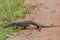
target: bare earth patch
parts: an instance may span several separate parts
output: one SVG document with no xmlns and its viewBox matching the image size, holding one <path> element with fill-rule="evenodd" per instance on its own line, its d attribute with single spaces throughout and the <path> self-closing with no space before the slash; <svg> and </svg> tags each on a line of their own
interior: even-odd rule
<svg viewBox="0 0 60 40">
<path fill-rule="evenodd" d="M 58 0 L 25 0 L 25 4 L 31 9 L 31 14 L 27 15 L 26 18 L 27 19 L 32 19 L 37 22 L 44 25 L 50 25 L 51 24 L 56 25 L 60 25 L 60 1 Z M 21 30 L 20 35 L 10 35 L 9 39 L 8 37 L 7 40 L 60 40 L 60 27 L 46 28 L 42 28 L 41 31 L 39 31 L 33 28 L 33 30 L 31 27 L 25 30 Z"/>
</svg>

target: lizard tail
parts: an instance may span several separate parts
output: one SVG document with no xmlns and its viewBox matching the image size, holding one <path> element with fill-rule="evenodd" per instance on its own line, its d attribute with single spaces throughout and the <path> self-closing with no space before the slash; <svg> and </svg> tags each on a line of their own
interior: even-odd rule
<svg viewBox="0 0 60 40">
<path fill-rule="evenodd" d="M 46 26 L 46 25 L 40 27 L 44 28 L 48 28 L 55 27 L 60 27 L 60 25 L 52 25 L 52 23 L 50 26 Z"/>
</svg>

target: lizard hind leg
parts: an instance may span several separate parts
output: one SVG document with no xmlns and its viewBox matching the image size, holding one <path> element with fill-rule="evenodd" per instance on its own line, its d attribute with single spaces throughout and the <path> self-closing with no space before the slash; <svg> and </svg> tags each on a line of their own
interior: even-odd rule
<svg viewBox="0 0 60 40">
<path fill-rule="evenodd" d="M 38 25 L 36 29 L 39 29 L 40 27 Z"/>
<path fill-rule="evenodd" d="M 41 27 L 37 30 L 41 32 L 42 27 Z"/>
<path fill-rule="evenodd" d="M 42 27 L 37 27 L 37 29 L 40 33 L 42 28 Z"/>
</svg>

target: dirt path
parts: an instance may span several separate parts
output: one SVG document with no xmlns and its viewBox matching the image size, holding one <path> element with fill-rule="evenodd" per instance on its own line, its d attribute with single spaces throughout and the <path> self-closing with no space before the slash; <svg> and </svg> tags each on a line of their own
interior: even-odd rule
<svg viewBox="0 0 60 40">
<path fill-rule="evenodd" d="M 60 11 L 60 1 L 58 0 L 25 0 L 25 4 L 31 9 L 31 14 L 27 15 L 26 18 L 31 19 L 32 19 L 37 22 L 44 25 L 50 25 L 51 24 L 56 25 L 60 25 L 60 20 L 59 22 L 60 18 L 60 13 L 59 15 Z M 55 27 L 53 28 L 43 28 L 41 31 L 41 32 L 35 29 L 30 28 L 29 27 L 27 31 L 27 29 L 25 30 L 21 30 L 21 31 L 20 35 L 16 35 L 12 36 L 11 34 L 10 38 L 7 38 L 7 40 L 60 40 L 60 27 Z"/>
</svg>

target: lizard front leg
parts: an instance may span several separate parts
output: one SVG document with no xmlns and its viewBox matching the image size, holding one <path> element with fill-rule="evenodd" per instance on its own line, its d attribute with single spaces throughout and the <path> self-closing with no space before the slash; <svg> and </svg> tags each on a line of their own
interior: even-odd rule
<svg viewBox="0 0 60 40">
<path fill-rule="evenodd" d="M 22 30 L 26 29 L 26 27 L 25 25 L 23 28 L 20 29 Z"/>
<path fill-rule="evenodd" d="M 16 30 L 17 27 L 18 26 L 14 25 L 13 30 Z"/>
</svg>

